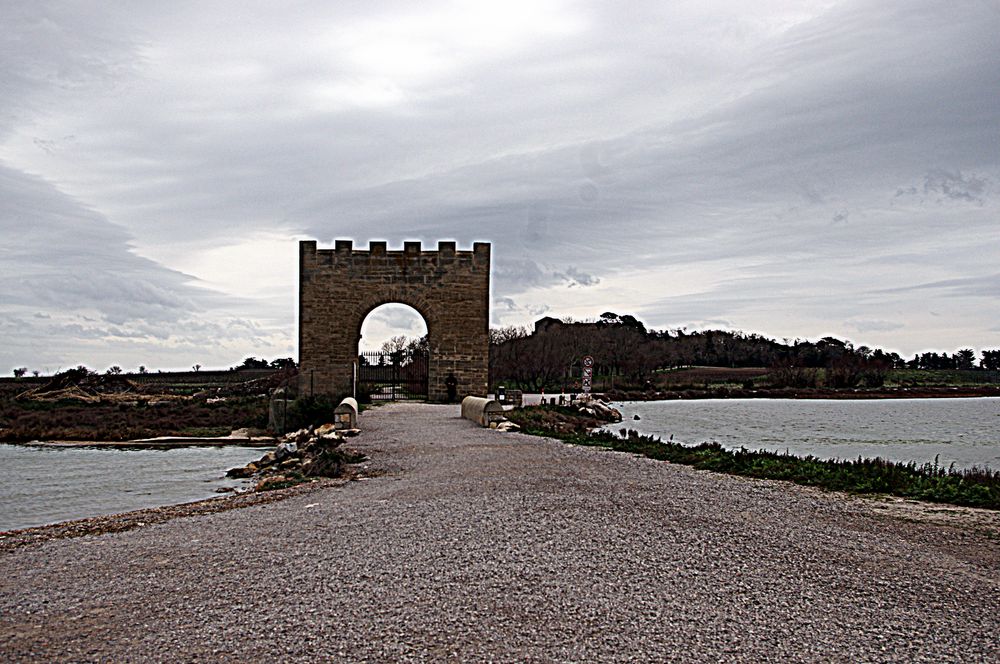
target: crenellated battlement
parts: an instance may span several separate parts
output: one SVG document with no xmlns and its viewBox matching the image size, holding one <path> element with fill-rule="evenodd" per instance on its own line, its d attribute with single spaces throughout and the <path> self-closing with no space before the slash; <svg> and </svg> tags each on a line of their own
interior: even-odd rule
<svg viewBox="0 0 1000 664">
<path fill-rule="evenodd" d="M 366 263 L 390 263 L 396 266 L 402 262 L 427 266 L 451 266 L 457 263 L 472 266 L 490 266 L 491 243 L 475 242 L 471 250 L 459 250 L 454 241 L 439 241 L 435 250 L 425 250 L 419 241 L 405 241 L 402 249 L 389 249 L 386 241 L 370 241 L 367 250 L 355 249 L 351 240 L 336 240 L 334 249 L 319 249 L 316 241 L 300 241 L 300 256 L 316 265 L 358 265 Z"/>
</svg>

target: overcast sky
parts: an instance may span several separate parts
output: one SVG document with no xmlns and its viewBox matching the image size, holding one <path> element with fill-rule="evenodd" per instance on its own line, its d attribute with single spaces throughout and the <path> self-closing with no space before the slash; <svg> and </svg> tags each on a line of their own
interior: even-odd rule
<svg viewBox="0 0 1000 664">
<path fill-rule="evenodd" d="M 593 317 L 605 311 L 634 314 L 653 328 L 734 328 L 780 338 L 835 336 L 904 353 L 1000 345 L 1000 0 L 811 0 L 603 2 L 183 2 L 0 2 L 0 372 L 20 365 L 50 371 L 70 366 L 229 367 L 248 357 L 296 356 L 297 240 L 351 238 L 360 249 L 375 238 L 401 249 L 403 240 L 493 242 L 493 325 L 529 323 L 543 315 Z M 366 337 L 416 331 L 412 320 L 396 310 L 369 325 Z"/>
</svg>

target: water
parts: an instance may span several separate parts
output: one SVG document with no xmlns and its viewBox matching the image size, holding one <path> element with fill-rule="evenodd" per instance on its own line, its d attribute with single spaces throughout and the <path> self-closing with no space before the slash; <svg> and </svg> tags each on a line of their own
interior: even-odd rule
<svg viewBox="0 0 1000 664">
<path fill-rule="evenodd" d="M 958 468 L 985 467 L 1000 471 L 1000 398 L 971 398 L 963 399 L 827 400 L 749 399 L 636 402 L 614 403 L 623 415 L 623 422 L 606 428 L 615 432 L 625 427 L 666 439 L 673 435 L 674 441 L 693 444 L 712 440 L 732 449 L 787 451 L 799 456 L 848 459 L 881 457 L 893 461 L 927 463 L 939 457 L 939 464 Z"/>
<path fill-rule="evenodd" d="M 0 465 L 3 469 L 4 482 L 0 482 L 0 531 L 47 524 L 67 520 L 198 500 L 216 496 L 217 487 L 237 487 L 243 482 L 224 478 L 228 468 L 243 465 L 262 456 L 268 450 L 248 447 L 191 447 L 168 449 L 121 450 L 92 448 L 54 448 L 0 444 Z"/>
</svg>

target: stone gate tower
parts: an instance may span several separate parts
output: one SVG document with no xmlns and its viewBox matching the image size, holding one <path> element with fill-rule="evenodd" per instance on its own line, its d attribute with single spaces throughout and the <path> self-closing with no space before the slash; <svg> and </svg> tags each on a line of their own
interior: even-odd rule
<svg viewBox="0 0 1000 664">
<path fill-rule="evenodd" d="M 447 400 L 446 378 L 453 373 L 458 382 L 458 396 L 486 394 L 488 387 L 488 341 L 491 244 L 475 243 L 472 251 L 457 251 L 455 242 L 439 242 L 436 252 L 423 250 L 420 242 L 405 242 L 403 251 L 388 251 L 385 242 L 370 242 L 368 250 L 355 250 L 350 240 L 336 240 L 334 249 L 319 250 L 315 241 L 300 241 L 299 292 L 299 345 L 300 395 L 328 394 L 337 398 L 352 395 L 362 322 L 374 308 L 387 303 L 403 303 L 416 309 L 426 321 L 429 343 L 428 396 L 431 401 Z"/>
</svg>

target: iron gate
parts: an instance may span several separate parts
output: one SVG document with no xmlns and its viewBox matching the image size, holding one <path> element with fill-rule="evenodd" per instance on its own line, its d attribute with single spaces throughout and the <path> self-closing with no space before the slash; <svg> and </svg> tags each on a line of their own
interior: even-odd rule
<svg viewBox="0 0 1000 664">
<path fill-rule="evenodd" d="M 389 401 L 415 399 L 426 400 L 428 395 L 428 357 L 426 353 L 402 351 L 388 353 L 378 352 L 364 352 L 359 355 L 356 393 L 359 401 Z"/>
</svg>

